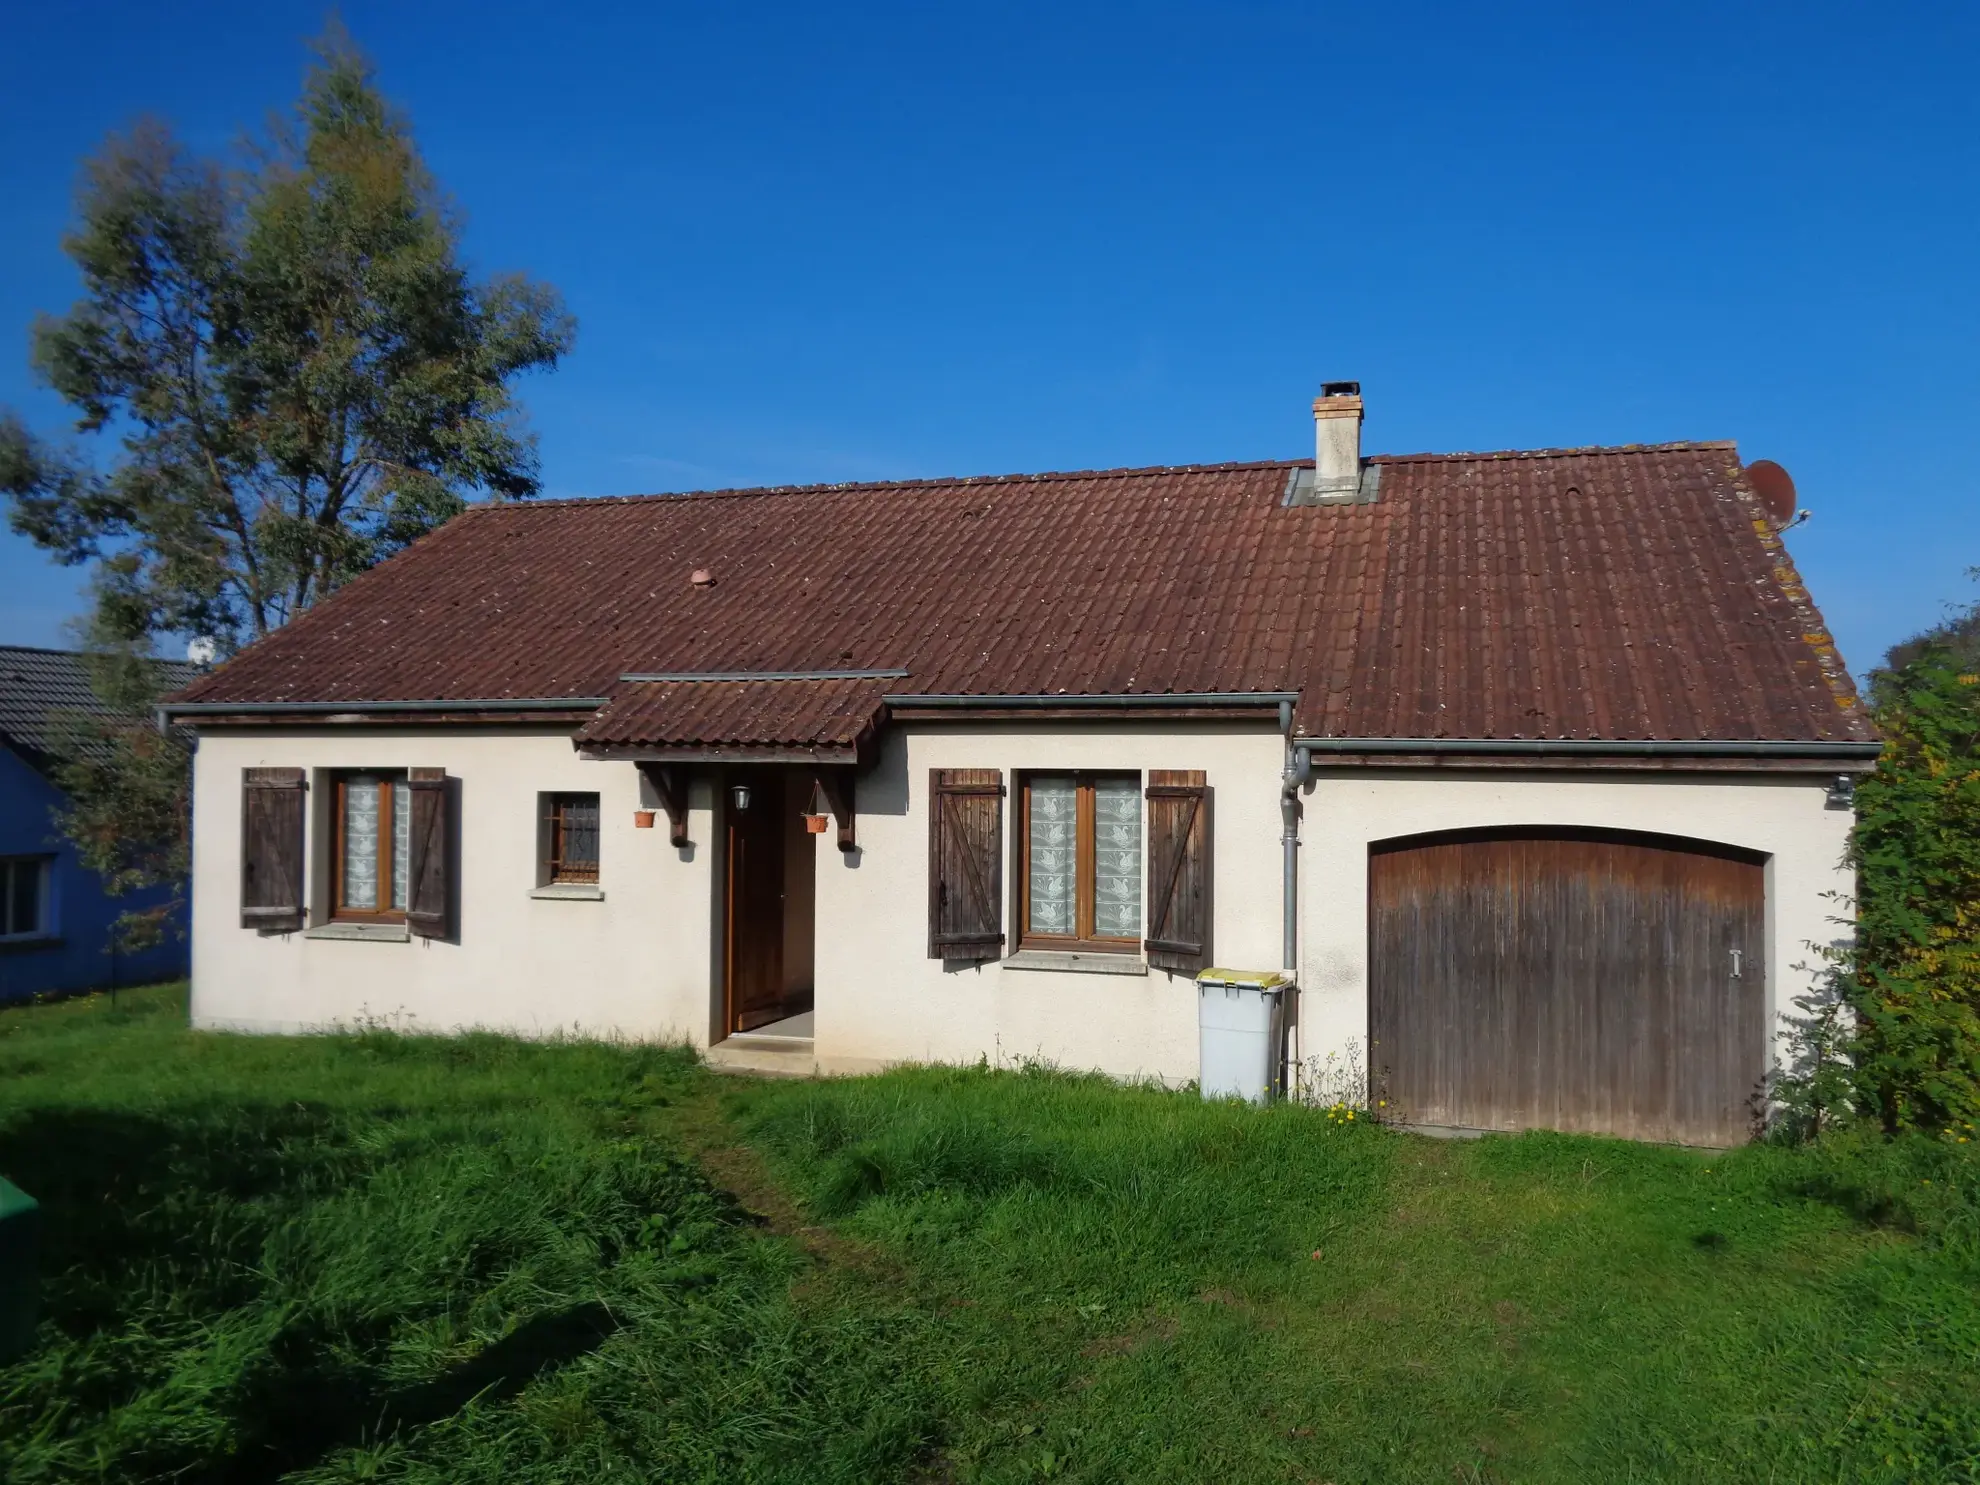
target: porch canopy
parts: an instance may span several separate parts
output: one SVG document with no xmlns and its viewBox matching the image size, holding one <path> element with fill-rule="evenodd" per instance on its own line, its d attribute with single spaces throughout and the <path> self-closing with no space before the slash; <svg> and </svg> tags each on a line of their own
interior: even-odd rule
<svg viewBox="0 0 1980 1485">
<path fill-rule="evenodd" d="M 854 671 L 716 672 L 622 675 L 593 719 L 575 737 L 576 746 L 587 757 L 676 762 L 859 764 L 881 725 L 887 692 L 900 689 L 905 669 Z"/>
</svg>

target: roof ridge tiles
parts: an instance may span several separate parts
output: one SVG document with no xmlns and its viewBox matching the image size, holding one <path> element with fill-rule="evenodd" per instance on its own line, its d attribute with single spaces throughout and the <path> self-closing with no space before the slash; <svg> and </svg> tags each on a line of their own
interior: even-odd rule
<svg viewBox="0 0 1980 1485">
<path fill-rule="evenodd" d="M 823 493 L 1011 486 L 1041 483 L 1280 470 L 1312 466 L 1312 460 L 1264 460 L 914 478 L 874 481 L 844 481 L 536 499 L 474 503 L 468 513 L 555 509 L 670 501 L 729 499 Z M 1369 462 L 1390 464 L 1576 457 L 1728 450 L 1738 446 L 1731 440 L 1480 451 L 1427 452 L 1369 455 Z"/>
<path fill-rule="evenodd" d="M 817 493 L 896 490 L 919 488 L 965 488 L 1036 483 L 1290 469 L 1302 465 L 1300 460 L 1279 459 L 1200 464 L 897 479 L 884 481 L 845 481 L 808 484 L 613 495 L 567 497 L 475 503 L 468 508 L 470 512 L 535 509 Z"/>
<path fill-rule="evenodd" d="M 1696 440 L 1653 444 L 1599 445 L 1521 450 L 1461 451 L 1438 453 L 1382 454 L 1370 455 L 1370 462 L 1388 464 L 1555 458 L 1733 450 L 1738 447 L 1735 440 Z"/>
</svg>

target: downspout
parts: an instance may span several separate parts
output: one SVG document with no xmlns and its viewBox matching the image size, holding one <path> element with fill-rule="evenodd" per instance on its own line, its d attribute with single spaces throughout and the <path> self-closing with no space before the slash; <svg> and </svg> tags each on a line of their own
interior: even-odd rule
<svg viewBox="0 0 1980 1485">
<path fill-rule="evenodd" d="M 1296 744 L 1291 737 L 1293 703 L 1281 700 L 1279 707 L 1281 729 L 1287 740 L 1281 793 L 1283 869 L 1282 934 L 1282 967 L 1289 977 L 1296 978 L 1297 958 L 1297 871 L 1299 792 L 1311 776 L 1311 753 Z"/>
<path fill-rule="evenodd" d="M 1299 845 L 1299 791 L 1311 776 L 1311 754 L 1292 739 L 1293 702 L 1284 700 L 1279 703 L 1280 728 L 1287 741 L 1281 791 L 1282 833 L 1282 967 L 1289 983 L 1282 996 L 1291 997 L 1299 995 L 1297 970 L 1298 944 L 1297 854 Z M 1303 1057 L 1302 1018 L 1296 1014 L 1291 1019 L 1290 1033 L 1285 1051 L 1286 1060 L 1275 1076 L 1281 1095 L 1292 1092 Z"/>
</svg>

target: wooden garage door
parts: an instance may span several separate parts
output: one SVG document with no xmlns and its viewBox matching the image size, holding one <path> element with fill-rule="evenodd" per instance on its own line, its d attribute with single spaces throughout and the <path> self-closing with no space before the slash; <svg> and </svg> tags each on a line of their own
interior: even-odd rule
<svg viewBox="0 0 1980 1485">
<path fill-rule="evenodd" d="M 1688 840 L 1591 832 L 1504 831 L 1414 838 L 1373 847 L 1370 864 L 1370 1068 L 1377 1085 L 1409 1124 L 1484 1129 L 1551 1128 L 1704 1145 L 1735 1144 L 1752 1132 L 1752 1100 L 1762 1080 L 1765 1038 L 1764 877 L 1760 858 Z"/>
</svg>

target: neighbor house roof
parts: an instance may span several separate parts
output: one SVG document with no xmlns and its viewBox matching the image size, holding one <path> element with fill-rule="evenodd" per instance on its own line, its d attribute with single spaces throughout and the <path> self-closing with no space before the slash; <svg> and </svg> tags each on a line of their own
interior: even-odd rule
<svg viewBox="0 0 1980 1485">
<path fill-rule="evenodd" d="M 63 713 L 109 716 L 113 711 L 96 695 L 91 682 L 85 653 L 15 646 L 0 646 L 0 740 L 45 773 L 55 762 Z M 198 668 L 185 662 L 156 661 L 162 687 L 168 690 L 186 686 L 202 674 Z"/>
<path fill-rule="evenodd" d="M 1480 454 L 1378 456 L 1379 484 L 1369 503 L 1288 505 L 1292 461 L 479 505 L 188 687 L 183 701 L 236 704 L 564 699 L 593 716 L 580 741 L 602 745 L 796 745 L 838 750 L 882 714 L 884 696 L 1296 693 L 1295 730 L 1306 737 L 1859 742 L 1874 739 L 1844 666 L 1731 442 Z M 630 674 L 784 673 L 783 682 L 635 681 Z M 802 677 L 879 670 L 905 673 L 885 680 Z"/>
</svg>

